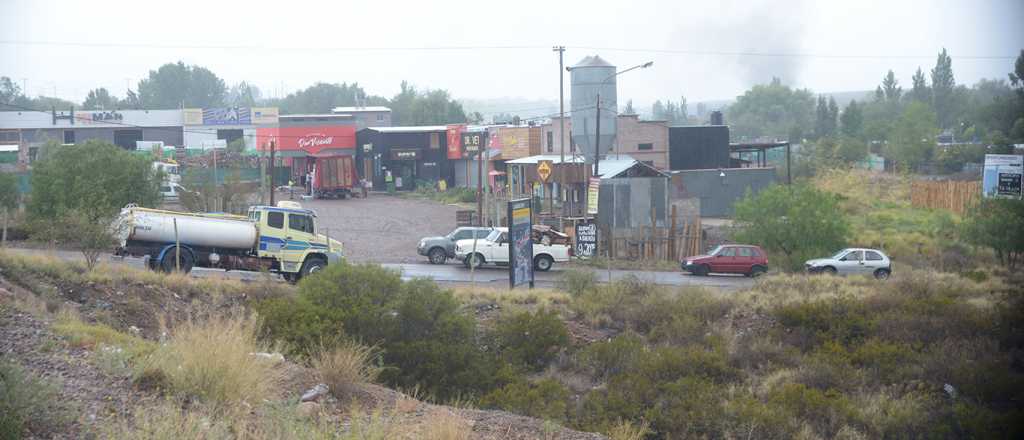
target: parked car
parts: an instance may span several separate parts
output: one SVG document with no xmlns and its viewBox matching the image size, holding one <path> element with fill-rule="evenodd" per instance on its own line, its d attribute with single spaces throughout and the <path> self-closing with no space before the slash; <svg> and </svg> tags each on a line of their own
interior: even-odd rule
<svg viewBox="0 0 1024 440">
<path fill-rule="evenodd" d="M 736 273 L 754 277 L 759 276 L 767 272 L 768 268 L 768 262 L 767 255 L 760 247 L 752 245 L 731 244 L 718 246 L 707 254 L 689 257 L 681 262 L 682 269 L 694 275 L 705 276 L 711 273 Z"/>
<path fill-rule="evenodd" d="M 466 267 L 478 267 L 484 264 L 508 265 L 509 261 L 509 241 L 507 228 L 494 228 L 484 240 L 477 240 L 474 255 L 474 240 L 466 239 L 457 241 L 455 247 L 456 258 L 463 261 Z M 533 244 L 533 256 L 534 268 L 539 271 L 549 271 L 555 262 L 569 262 L 571 245 L 564 243 L 557 243 L 545 244 L 536 240 Z"/>
<path fill-rule="evenodd" d="M 166 182 L 161 183 L 160 191 L 164 203 L 175 203 L 179 202 L 180 194 L 187 190 L 178 183 L 164 181 Z"/>
<path fill-rule="evenodd" d="M 880 279 L 886 279 L 892 274 L 892 267 L 890 258 L 880 250 L 863 248 L 848 248 L 840 251 L 830 257 L 826 258 L 808 260 L 805 264 L 806 272 L 814 273 L 840 274 L 844 275 L 855 274 L 868 274 Z"/>
<path fill-rule="evenodd" d="M 428 257 L 431 264 L 444 264 L 448 258 L 456 258 L 455 251 L 455 243 L 460 240 L 474 238 L 474 232 L 476 232 L 476 238 L 483 239 L 487 237 L 493 229 L 489 227 L 458 227 L 446 236 L 425 237 L 420 240 L 417 249 L 418 254 Z"/>
</svg>

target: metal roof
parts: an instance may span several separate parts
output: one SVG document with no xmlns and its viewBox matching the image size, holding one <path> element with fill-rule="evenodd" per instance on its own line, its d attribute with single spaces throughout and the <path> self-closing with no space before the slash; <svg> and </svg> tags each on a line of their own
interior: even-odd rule
<svg viewBox="0 0 1024 440">
<path fill-rule="evenodd" d="M 371 130 L 383 133 L 406 133 L 429 132 L 442 132 L 447 130 L 447 126 L 443 125 L 436 125 L 434 126 L 410 126 L 388 127 L 367 127 L 367 130 Z"/>
<path fill-rule="evenodd" d="M 560 155 L 537 155 L 506 161 L 507 164 L 536 164 L 545 160 L 550 161 L 554 164 L 559 164 L 563 163 Z M 566 155 L 565 163 L 584 163 L 584 158 L 578 155 L 574 157 L 571 155 Z"/>
<path fill-rule="evenodd" d="M 332 109 L 332 113 L 347 113 L 370 112 L 389 112 L 393 111 L 388 107 L 382 106 L 371 106 L 359 107 L 346 106 L 342 107 L 336 107 Z"/>
<path fill-rule="evenodd" d="M 587 67 L 615 67 L 607 61 L 596 55 L 584 57 L 579 63 L 571 67 L 574 69 L 576 68 Z"/>
<path fill-rule="evenodd" d="M 87 110 L 75 109 L 75 124 L 66 119 L 59 119 L 54 124 L 51 111 L 24 110 L 20 111 L 0 111 L 0 129 L 62 129 L 73 128 L 78 129 L 101 128 L 171 127 L 183 127 L 183 115 L 181 110 Z M 93 113 L 110 113 L 117 113 L 122 118 L 114 121 L 91 120 Z M 57 109 L 57 116 L 70 116 L 68 109 L 63 110 Z"/>
<path fill-rule="evenodd" d="M 18 152 L 19 150 L 19 145 L 17 144 L 2 144 L 4 145 L 0 145 L 0 152 Z"/>
</svg>

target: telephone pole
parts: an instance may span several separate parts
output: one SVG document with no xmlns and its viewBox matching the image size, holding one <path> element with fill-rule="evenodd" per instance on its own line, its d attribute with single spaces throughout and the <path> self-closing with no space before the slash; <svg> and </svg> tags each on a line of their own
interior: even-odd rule
<svg viewBox="0 0 1024 440">
<path fill-rule="evenodd" d="M 562 192 L 567 191 L 565 186 L 566 182 L 565 175 L 565 124 L 564 101 L 564 64 L 563 59 L 565 48 L 564 46 L 555 46 L 552 50 L 559 53 L 559 97 L 560 105 L 560 136 L 559 140 L 560 146 L 559 183 L 558 181 L 560 197 Z M 562 219 L 565 215 L 565 210 L 564 201 L 562 201 L 562 215 L 558 218 Z M 560 229 L 564 230 L 564 225 L 561 225 Z M 566 197 L 566 199 L 571 200 L 571 197 Z"/>
</svg>

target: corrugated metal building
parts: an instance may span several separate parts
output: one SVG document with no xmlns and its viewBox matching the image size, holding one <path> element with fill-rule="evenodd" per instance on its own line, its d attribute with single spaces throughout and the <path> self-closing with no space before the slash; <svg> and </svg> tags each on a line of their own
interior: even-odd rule
<svg viewBox="0 0 1024 440">
<path fill-rule="evenodd" d="M 716 169 L 730 167 L 729 127 L 725 125 L 709 125 L 707 126 L 679 126 L 669 127 L 669 164 L 671 170 Z"/>
</svg>

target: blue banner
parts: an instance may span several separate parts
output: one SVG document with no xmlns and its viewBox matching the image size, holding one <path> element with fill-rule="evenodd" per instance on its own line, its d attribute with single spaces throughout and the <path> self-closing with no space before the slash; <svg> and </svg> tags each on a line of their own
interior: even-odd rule
<svg viewBox="0 0 1024 440">
<path fill-rule="evenodd" d="M 508 202 L 509 236 L 509 264 L 510 288 L 527 282 L 532 289 L 534 283 L 534 268 L 532 240 L 532 199 L 526 198 Z"/>
<path fill-rule="evenodd" d="M 244 107 L 227 107 L 225 108 L 215 108 L 203 109 L 203 125 L 251 125 L 251 109 Z"/>
</svg>

